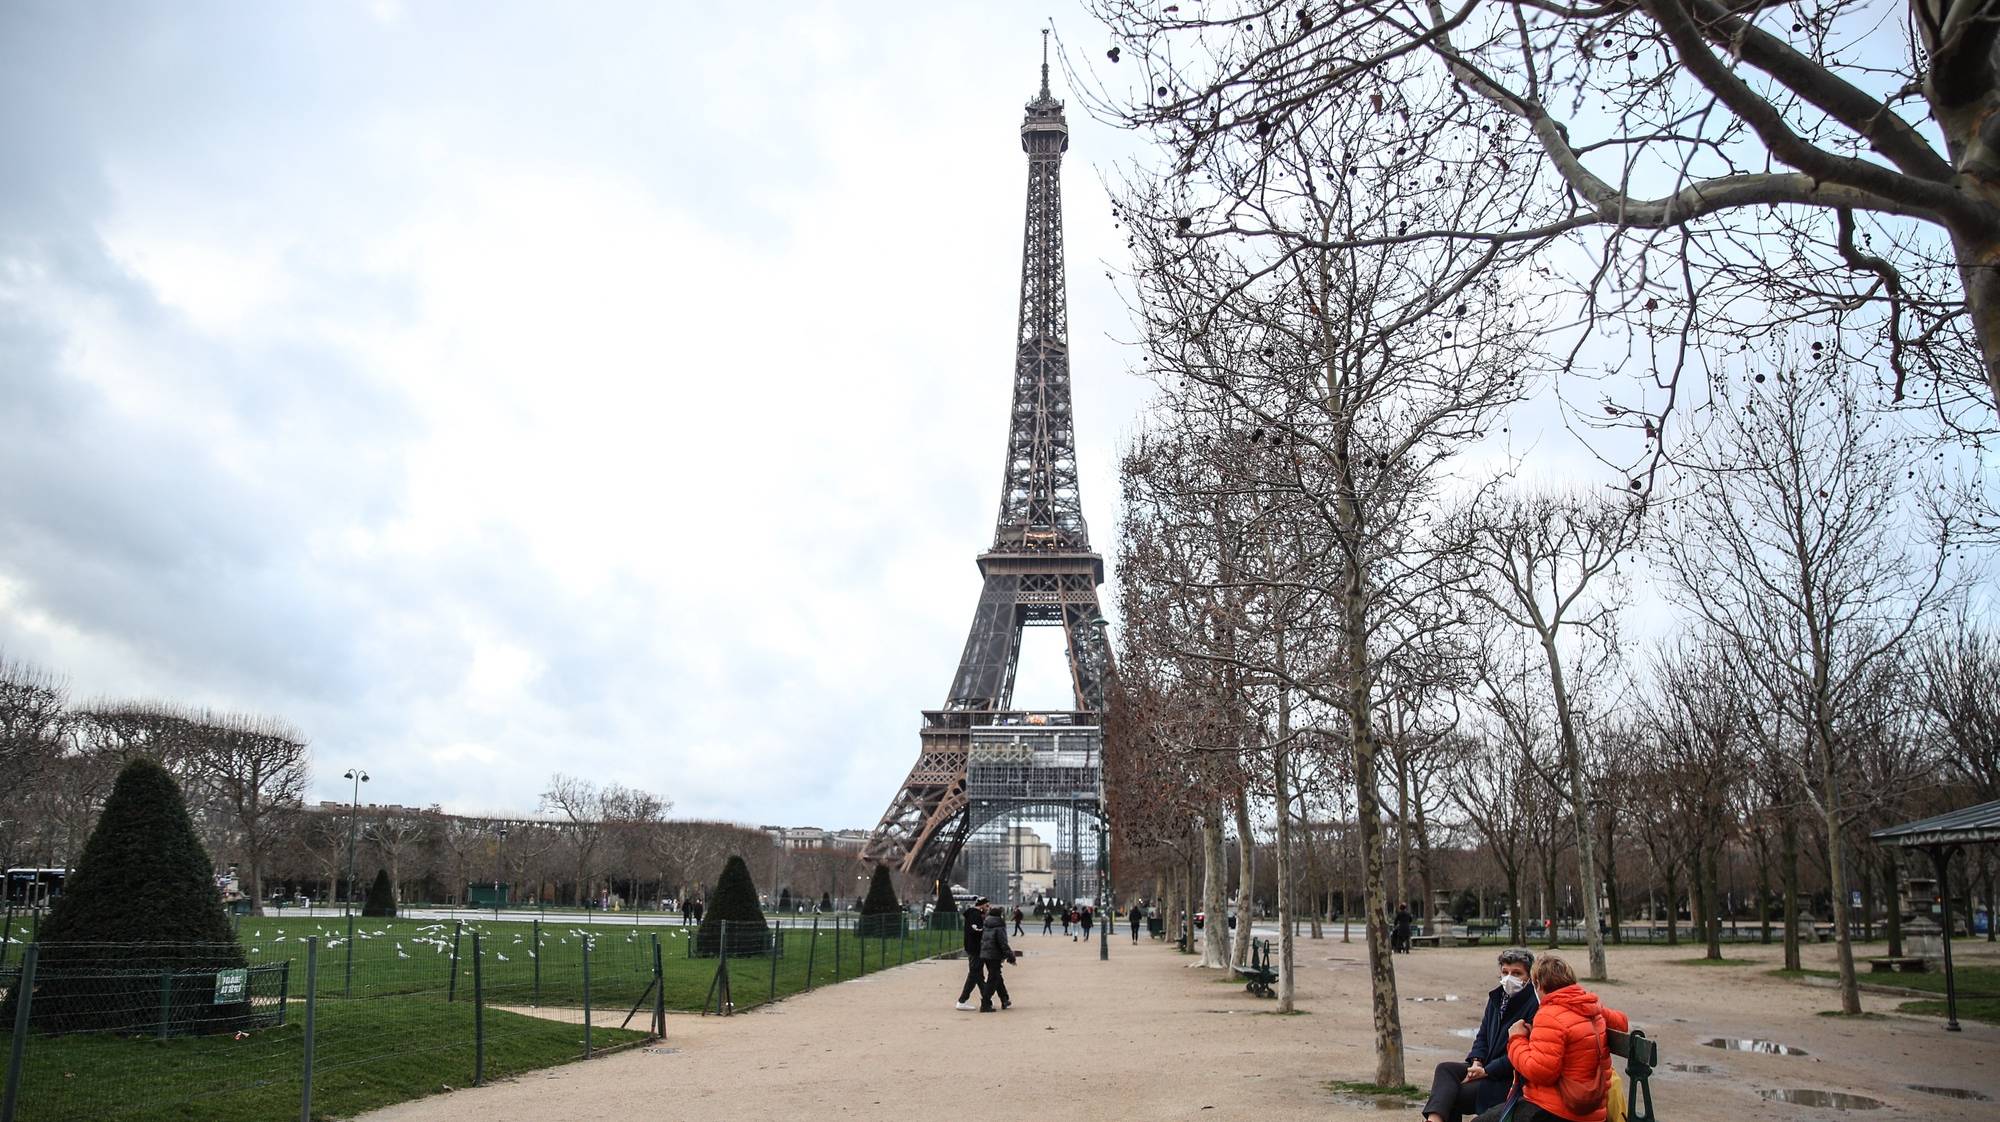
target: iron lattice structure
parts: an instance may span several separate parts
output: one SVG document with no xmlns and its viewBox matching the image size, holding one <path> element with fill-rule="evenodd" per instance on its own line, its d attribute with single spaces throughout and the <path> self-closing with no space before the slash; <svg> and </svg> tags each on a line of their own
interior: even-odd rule
<svg viewBox="0 0 2000 1122">
<path fill-rule="evenodd" d="M 1062 103 L 1050 93 L 1045 43 L 1041 89 L 1027 105 L 1020 133 L 1028 170 L 1020 303 L 1011 412 L 999 510 L 992 546 L 977 558 L 984 584 L 944 709 L 924 711 L 919 758 L 871 837 L 863 856 L 930 880 L 948 875 L 974 824 L 968 812 L 967 765 L 975 729 L 1030 717 L 1010 710 L 1023 627 L 1058 626 L 1064 629 L 1075 709 L 1045 717 L 1094 727 L 1105 706 L 1105 682 L 1112 669 L 1096 592 L 1104 577 L 1104 559 L 1091 549 L 1080 500 L 1071 403 L 1060 172 L 1069 137 Z M 1088 812 L 1100 811 L 1093 792 Z"/>
</svg>

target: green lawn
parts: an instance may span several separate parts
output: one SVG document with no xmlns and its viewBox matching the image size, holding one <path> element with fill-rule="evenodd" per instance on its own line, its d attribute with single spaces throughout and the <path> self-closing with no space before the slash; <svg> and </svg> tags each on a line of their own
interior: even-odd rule
<svg viewBox="0 0 2000 1122">
<path fill-rule="evenodd" d="M 152 1122 L 265 1122 L 299 1115 L 303 1023 L 296 1015 L 287 1026 L 254 1033 L 241 1042 L 228 1036 L 185 1037 L 161 1041 L 102 1035 L 33 1038 L 26 1052 L 18 1122 L 65 1122 L 70 1119 L 125 1119 Z M 401 1000 L 357 1000 L 321 1004 L 314 1086 L 314 1118 L 337 1118 L 473 1083 L 474 1051 L 471 1008 Z M 581 1027 L 488 1010 L 485 1072 L 489 1080 L 566 1062 L 581 1057 Z M 644 1039 L 643 1032 L 598 1028 L 593 1031 L 593 1046 L 606 1049 Z"/>
<path fill-rule="evenodd" d="M 719 963 L 687 955 L 693 928 L 551 922 L 458 924 L 357 918 L 351 944 L 343 919 L 244 917 L 238 936 L 252 965 L 289 964 L 285 1025 L 246 1034 L 159 1040 L 100 1034 L 29 1038 L 18 1122 L 125 1119 L 147 1122 L 239 1122 L 296 1117 L 300 1100 L 307 937 L 318 937 L 314 1116 L 333 1118 L 473 1083 L 475 990 L 485 996 L 486 1078 L 495 1078 L 582 1058 L 583 1026 L 504 1011 L 542 1005 L 575 1014 L 585 1000 L 584 949 L 588 942 L 592 1048 L 614 1047 L 646 1038 L 644 1032 L 620 1030 L 630 1012 L 634 1031 L 650 1026 L 653 939 L 658 935 L 666 1008 L 690 1012 L 704 1007 Z M 783 954 L 730 959 L 731 996 L 738 1011 L 765 1001 L 815 987 L 958 948 L 960 932 L 912 930 L 907 939 L 866 939 L 830 927 L 787 931 Z M 0 1059 L 12 1042 L 0 1033 Z M 482 960 L 473 962 L 476 933 Z"/>
</svg>

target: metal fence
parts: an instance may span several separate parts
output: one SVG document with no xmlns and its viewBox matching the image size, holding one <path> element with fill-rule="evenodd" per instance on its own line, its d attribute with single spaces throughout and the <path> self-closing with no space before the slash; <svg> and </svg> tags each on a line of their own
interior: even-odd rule
<svg viewBox="0 0 2000 1122">
<path fill-rule="evenodd" d="M 903 923 L 859 933 L 855 919 L 783 931 L 761 924 L 715 924 L 710 955 L 696 953 L 697 929 L 552 922 L 429 922 L 355 917 L 351 936 L 346 918 L 246 917 L 236 944 L 18 944 L 0 974 L 0 1122 L 205 1118 L 228 1122 L 351 1114 L 426 1094 L 648 1043 L 665 1037 L 668 1012 L 729 1014 L 821 986 L 958 949 L 960 933 Z"/>
</svg>

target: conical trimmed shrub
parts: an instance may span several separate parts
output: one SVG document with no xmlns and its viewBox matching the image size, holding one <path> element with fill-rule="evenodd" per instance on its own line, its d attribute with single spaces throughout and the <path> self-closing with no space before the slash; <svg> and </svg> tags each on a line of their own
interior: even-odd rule
<svg viewBox="0 0 2000 1122">
<path fill-rule="evenodd" d="M 361 915 L 368 917 L 394 917 L 397 911 L 392 888 L 386 869 L 379 870 L 366 895 Z"/>
<path fill-rule="evenodd" d="M 714 957 L 722 947 L 723 921 L 728 921 L 728 954 L 732 957 L 767 953 L 769 947 L 768 926 L 761 910 L 755 887 L 746 863 L 740 855 L 732 855 L 726 863 L 713 890 L 708 894 L 706 910 L 695 937 L 693 953 L 696 957 Z"/>
<path fill-rule="evenodd" d="M 958 931 L 963 927 L 964 921 L 958 910 L 949 881 L 940 879 L 938 886 L 938 895 L 933 904 L 928 926 L 934 929 Z"/>
<path fill-rule="evenodd" d="M 905 918 L 895 892 L 889 871 L 886 866 L 878 864 L 875 868 L 868 892 L 862 904 L 858 933 L 864 937 L 884 938 L 899 937 L 904 933 Z"/>
<path fill-rule="evenodd" d="M 226 917 L 210 859 L 193 826 L 176 781 L 158 762 L 142 757 L 129 762 L 118 775 L 96 825 L 38 937 L 41 944 L 31 1016 L 35 1030 L 46 1032 L 160 1032 L 163 1018 L 170 1033 L 229 1031 L 241 1026 L 251 1009 L 247 1000 L 216 1003 L 218 972 L 244 970 L 247 961 Z M 0 1011 L 0 1024 L 13 1022 L 12 995 Z M 242 984 L 243 978 L 232 974 L 226 985 Z"/>
</svg>

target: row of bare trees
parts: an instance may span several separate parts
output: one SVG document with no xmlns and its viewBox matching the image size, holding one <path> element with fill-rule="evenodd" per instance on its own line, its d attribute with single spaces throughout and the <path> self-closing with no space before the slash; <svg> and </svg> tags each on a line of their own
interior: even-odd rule
<svg viewBox="0 0 2000 1122">
<path fill-rule="evenodd" d="M 1281 918 L 1332 847 L 1348 853 L 1366 924 L 1380 1084 L 1405 1079 L 1387 915 L 1416 870 L 1427 900 L 1440 850 L 1476 839 L 1521 917 L 1521 885 L 1574 878 L 1595 979 L 1607 972 L 1599 924 L 1622 912 L 1634 870 L 1716 930 L 1718 869 L 1748 845 L 1796 913 L 1806 858 L 1834 913 L 1845 1008 L 1860 1009 L 1846 922 L 1864 826 L 1882 818 L 1991 791 L 1990 698 L 1977 684 L 1994 640 L 1972 583 L 1993 506 L 1971 479 L 2000 405 L 2000 171 L 1980 130 L 1997 97 L 1986 0 L 1909 0 L 1906 21 L 1887 16 L 1893 0 L 1802 10 L 1675 0 L 1581 8 L 1534 3 L 1212 3 L 1191 7 L 1099 0 L 1108 61 L 1071 67 L 1096 113 L 1159 144 L 1119 185 L 1115 212 L 1132 249 L 1131 301 L 1158 393 L 1124 460 L 1120 560 L 1124 679 L 1106 759 L 1125 860 L 1153 869 L 1168 899 L 1221 913 L 1228 835 L 1271 822 Z M 1526 475 L 1533 439 L 1557 417 L 1617 472 L 1596 491 Z M 1903 49 L 1859 60 L 1830 46 L 1883 25 L 1905 29 Z M 1211 924 L 1210 961 L 1243 954 Z"/>
<path fill-rule="evenodd" d="M 556 904 L 600 903 L 612 896 L 634 905 L 703 894 L 730 854 L 741 854 L 773 882 L 768 888 L 814 899 L 855 896 L 862 866 L 854 852 L 834 848 L 784 852 L 765 830 L 730 822 L 668 819 L 671 802 L 641 789 L 554 774 L 531 815 L 460 815 L 433 807 L 306 805 L 312 765 L 306 737 L 282 721 L 153 703 L 72 704 L 62 678 L 26 664 L 0 661 L 0 867 L 66 867 L 81 850 L 120 766 L 133 755 L 151 756 L 177 775 L 212 857 L 236 872 L 239 890 L 259 908 L 278 892 L 329 901 L 346 895 L 350 848 L 358 881 L 386 869 L 400 899 L 463 903 L 471 886 L 495 881 L 509 885 L 511 899 Z"/>
</svg>

